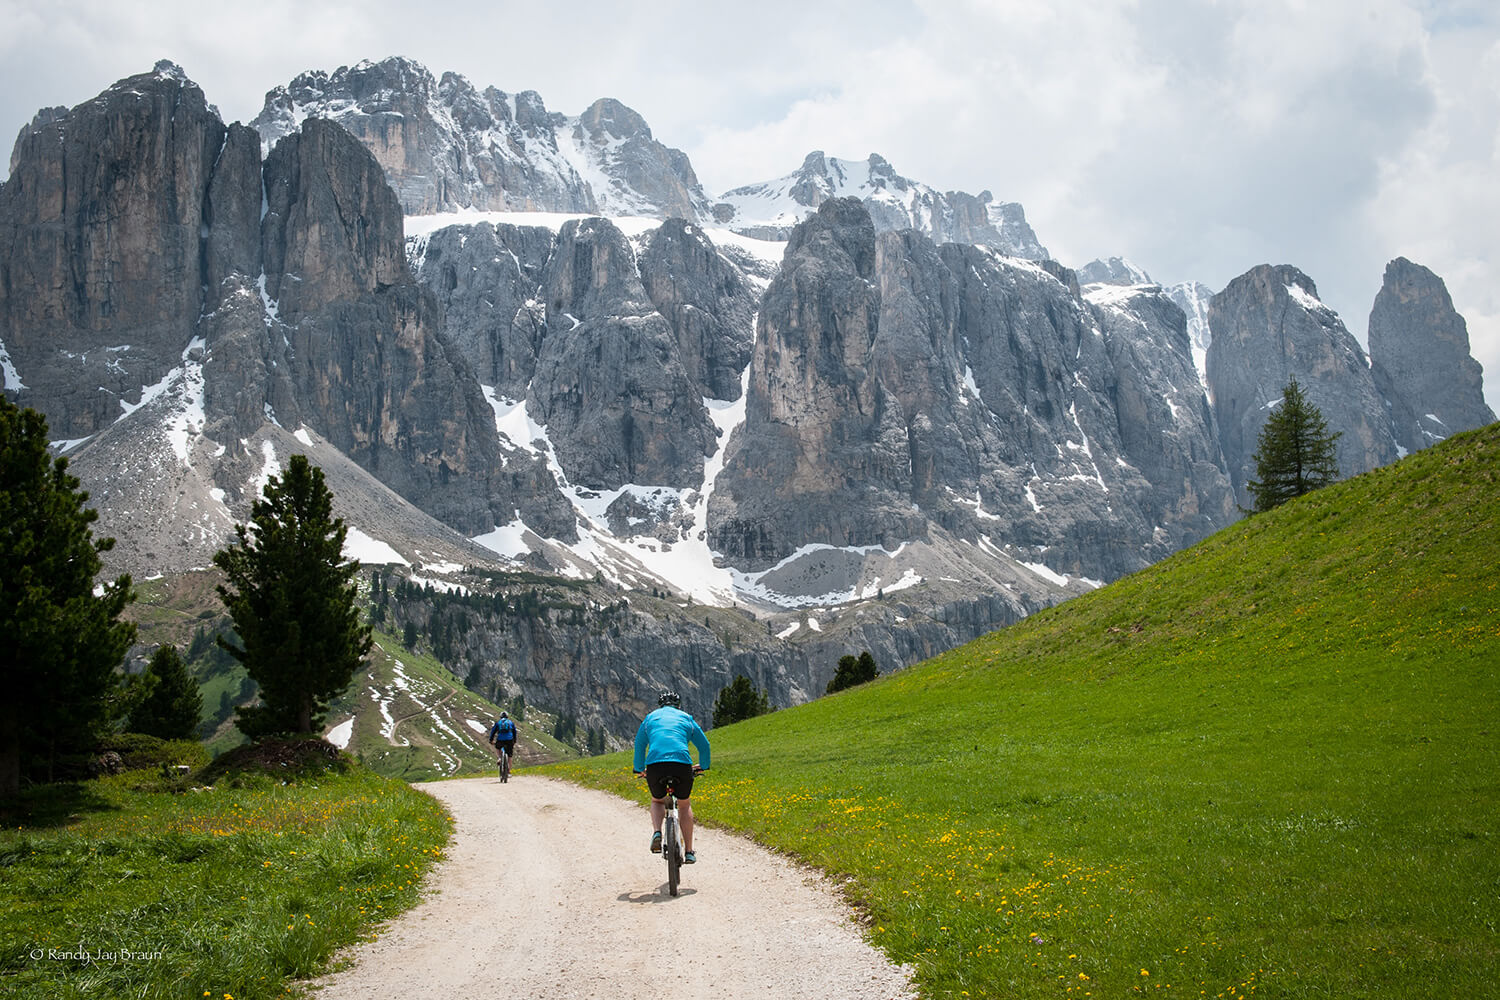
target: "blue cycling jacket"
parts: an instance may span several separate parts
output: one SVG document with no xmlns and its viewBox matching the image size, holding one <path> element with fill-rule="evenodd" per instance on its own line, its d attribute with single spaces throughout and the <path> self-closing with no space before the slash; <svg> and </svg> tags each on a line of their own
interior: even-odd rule
<svg viewBox="0 0 1500 1000">
<path fill-rule="evenodd" d="M 640 773 L 649 764 L 664 762 L 692 763 L 689 747 L 689 742 L 698 749 L 698 765 L 707 770 L 710 765 L 710 747 L 707 737 L 691 715 L 671 706 L 664 706 L 652 712 L 643 720 L 636 734 L 633 769 Z"/>
</svg>

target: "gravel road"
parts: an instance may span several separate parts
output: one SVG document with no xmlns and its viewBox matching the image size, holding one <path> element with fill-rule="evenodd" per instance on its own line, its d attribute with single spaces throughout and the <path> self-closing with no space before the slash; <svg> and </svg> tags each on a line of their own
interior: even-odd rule
<svg viewBox="0 0 1500 1000">
<path fill-rule="evenodd" d="M 419 905 L 386 926 L 377 940 L 353 951 L 351 967 L 317 982 L 320 1000 L 430 998 L 480 1000 L 519 995 L 557 1000 L 656 1000 L 664 996 L 729 1000 L 775 996 L 861 1000 L 915 1000 L 905 972 L 867 944 L 827 880 L 742 838 L 700 826 L 694 839 L 699 864 L 685 868 L 679 897 L 667 895 L 664 863 L 648 851 L 650 828 L 647 810 L 608 794 L 522 773 L 503 785 L 494 777 L 428 783 L 416 786 L 440 799 L 456 818 L 455 836 L 430 882 L 434 891 Z"/>
</svg>

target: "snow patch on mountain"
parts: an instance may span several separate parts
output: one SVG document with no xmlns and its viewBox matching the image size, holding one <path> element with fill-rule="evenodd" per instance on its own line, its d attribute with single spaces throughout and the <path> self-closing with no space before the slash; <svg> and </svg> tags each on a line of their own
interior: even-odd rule
<svg viewBox="0 0 1500 1000">
<path fill-rule="evenodd" d="M 0 341 L 0 373 L 3 373 L 3 389 L 8 392 L 16 392 L 27 388 L 23 382 L 20 375 L 2 341 Z"/>
<path fill-rule="evenodd" d="M 518 211 L 484 211 L 466 209 L 457 211 L 404 217 L 408 260 L 419 262 L 425 259 L 425 246 L 433 234 L 451 226 L 470 226 L 485 222 L 495 226 L 544 227 L 557 235 L 567 222 L 601 217 L 597 213 L 528 212 Z M 703 226 L 702 231 L 718 249 L 733 248 L 764 264 L 779 267 L 784 256 L 786 245 L 785 239 L 761 239 L 726 228 Z M 639 244 L 646 236 L 660 228 L 663 219 L 642 215 L 609 216 L 609 221 L 634 244 Z"/>
<path fill-rule="evenodd" d="M 410 566 L 410 562 L 385 541 L 371 537 L 357 527 L 348 525 L 342 554 L 345 559 L 356 560 L 365 565 L 392 564 Z"/>
<path fill-rule="evenodd" d="M 328 742 L 341 749 L 346 749 L 352 737 L 355 718 L 352 717 L 330 729 L 324 737 Z"/>
<path fill-rule="evenodd" d="M 1311 312 L 1333 312 L 1333 310 L 1325 304 L 1312 293 L 1296 284 L 1288 283 L 1284 287 L 1289 296 L 1301 307 Z"/>
</svg>

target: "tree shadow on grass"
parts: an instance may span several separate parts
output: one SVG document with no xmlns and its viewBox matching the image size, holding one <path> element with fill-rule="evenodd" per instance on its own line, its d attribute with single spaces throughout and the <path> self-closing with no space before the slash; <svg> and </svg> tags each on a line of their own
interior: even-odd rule
<svg viewBox="0 0 1500 1000">
<path fill-rule="evenodd" d="M 80 820 L 84 814 L 119 810 L 118 806 L 108 801 L 89 785 L 82 783 L 39 785 L 23 789 L 17 798 L 0 802 L 0 828 L 11 830 L 22 829 L 46 829 L 64 827 Z"/>
</svg>

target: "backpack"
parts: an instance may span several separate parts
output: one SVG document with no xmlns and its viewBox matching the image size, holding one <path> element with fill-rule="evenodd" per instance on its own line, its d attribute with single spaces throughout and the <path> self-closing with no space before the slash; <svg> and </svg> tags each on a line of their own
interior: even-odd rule
<svg viewBox="0 0 1500 1000">
<path fill-rule="evenodd" d="M 514 724 L 509 718 L 497 720 L 495 725 L 496 731 L 496 740 L 499 741 L 514 739 L 516 731 Z"/>
</svg>

